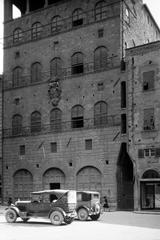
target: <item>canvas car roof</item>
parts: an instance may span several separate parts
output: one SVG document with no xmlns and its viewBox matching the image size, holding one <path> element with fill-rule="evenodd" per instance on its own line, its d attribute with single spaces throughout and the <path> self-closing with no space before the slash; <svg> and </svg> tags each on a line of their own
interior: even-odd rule
<svg viewBox="0 0 160 240">
<path fill-rule="evenodd" d="M 39 191 L 31 192 L 31 194 L 37 194 L 50 193 L 55 193 L 64 194 L 69 191 L 71 190 L 69 190 L 55 189 L 53 190 L 45 190 Z"/>
</svg>

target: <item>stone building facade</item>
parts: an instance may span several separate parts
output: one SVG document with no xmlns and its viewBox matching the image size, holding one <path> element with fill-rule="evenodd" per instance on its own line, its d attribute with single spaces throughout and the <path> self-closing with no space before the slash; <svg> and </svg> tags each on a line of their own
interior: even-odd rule
<svg viewBox="0 0 160 240">
<path fill-rule="evenodd" d="M 2 165 L 2 111 L 3 113 L 2 108 L 2 83 L 3 75 L 0 74 L 0 114 L 1 112 L 0 117 L 0 203 L 2 200 L 2 171 L 3 173 L 2 167 L 3 163 Z"/>
<path fill-rule="evenodd" d="M 160 31 L 148 9 L 141 1 L 128 0 L 124 1 L 110 0 L 103 1 L 91 0 L 76 1 L 70 0 L 50 0 L 30 1 L 6 0 L 4 8 L 4 76 L 3 155 L 3 192 L 4 200 L 11 196 L 15 201 L 18 197 L 27 199 L 30 191 L 42 189 L 67 188 L 99 191 L 103 196 L 107 195 L 109 204 L 112 208 L 125 209 L 133 209 L 134 205 L 133 186 L 134 186 L 132 161 L 127 152 L 127 144 L 126 117 L 127 113 L 125 92 L 126 88 L 126 83 L 123 79 L 125 67 L 125 48 L 157 40 L 160 36 Z M 21 17 L 13 20 L 12 9 L 12 4 L 16 5 L 21 10 Z"/>
<path fill-rule="evenodd" d="M 135 180 L 135 202 L 136 208 L 143 209 L 160 209 L 160 121 L 159 123 L 160 115 L 160 103 L 159 99 L 160 93 L 160 42 L 159 41 L 151 43 L 139 46 L 140 47 L 131 48 L 127 50 L 128 80 L 128 135 L 129 143 L 128 152 L 134 164 Z"/>
</svg>

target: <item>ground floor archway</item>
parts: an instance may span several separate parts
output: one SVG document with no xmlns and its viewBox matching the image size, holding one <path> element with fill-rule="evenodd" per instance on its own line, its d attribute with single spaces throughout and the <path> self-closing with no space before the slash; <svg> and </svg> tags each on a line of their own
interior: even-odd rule
<svg viewBox="0 0 160 240">
<path fill-rule="evenodd" d="M 16 171 L 13 177 L 13 194 L 14 200 L 17 200 L 19 197 L 21 200 L 25 200 L 29 199 L 30 195 L 30 191 L 31 193 L 33 190 L 33 177 L 31 173 L 27 170 L 26 169 L 23 169 Z"/>
<path fill-rule="evenodd" d="M 51 168 L 47 170 L 46 170 L 44 174 L 43 175 L 43 189 L 64 189 L 65 187 L 65 174 L 60 169 L 56 168 Z"/>
<path fill-rule="evenodd" d="M 100 171 L 96 168 L 91 166 L 87 166 L 79 170 L 76 177 L 76 186 L 77 190 L 88 190 L 97 191 L 101 193 L 102 189 L 102 175 Z"/>
</svg>

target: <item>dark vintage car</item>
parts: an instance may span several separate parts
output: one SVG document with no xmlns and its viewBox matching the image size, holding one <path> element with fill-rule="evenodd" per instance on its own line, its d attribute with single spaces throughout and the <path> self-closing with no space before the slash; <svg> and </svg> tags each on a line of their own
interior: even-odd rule
<svg viewBox="0 0 160 240">
<path fill-rule="evenodd" d="M 5 216 L 7 222 L 12 223 L 16 221 L 19 216 L 24 222 L 26 222 L 32 217 L 36 218 L 39 217 L 49 218 L 52 224 L 55 225 L 61 225 L 64 221 L 66 224 L 70 224 L 73 221 L 76 216 L 76 199 L 77 199 L 76 195 L 76 191 L 72 190 L 45 190 L 41 191 L 33 192 L 31 194 L 31 199 L 28 201 L 22 201 L 18 200 L 15 204 L 12 204 L 6 209 Z"/>
<path fill-rule="evenodd" d="M 96 221 L 100 217 L 101 211 L 100 198 L 100 194 L 99 192 L 91 191 L 77 191 L 77 209 L 76 207 L 77 215 L 78 219 L 82 221 L 86 221 L 88 218 L 89 216 L 92 220 Z"/>
</svg>

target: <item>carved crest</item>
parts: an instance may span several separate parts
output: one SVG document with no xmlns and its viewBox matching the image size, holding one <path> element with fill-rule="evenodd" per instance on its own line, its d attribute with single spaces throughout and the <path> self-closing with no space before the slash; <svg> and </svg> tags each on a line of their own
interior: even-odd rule
<svg viewBox="0 0 160 240">
<path fill-rule="evenodd" d="M 49 95 L 50 102 L 51 102 L 53 106 L 57 106 L 61 98 L 61 87 L 58 79 L 55 80 L 49 83 L 48 95 Z"/>
</svg>

